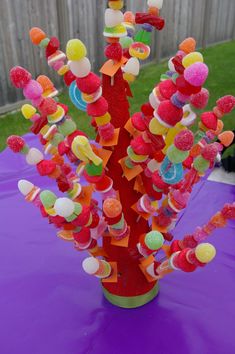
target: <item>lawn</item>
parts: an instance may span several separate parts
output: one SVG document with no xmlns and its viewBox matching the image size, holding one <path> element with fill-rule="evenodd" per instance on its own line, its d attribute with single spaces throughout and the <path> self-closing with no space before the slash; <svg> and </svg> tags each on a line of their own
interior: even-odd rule
<svg viewBox="0 0 235 354">
<path fill-rule="evenodd" d="M 204 56 L 205 62 L 209 67 L 210 73 L 205 86 L 210 90 L 210 99 L 208 109 L 212 108 L 218 98 L 226 94 L 230 94 L 235 95 L 235 69 L 234 65 L 235 51 L 235 41 L 221 44 L 208 48 L 202 52 Z M 161 73 L 165 72 L 167 68 L 167 63 L 165 62 L 160 64 L 150 64 L 142 68 L 141 72 L 138 78 L 132 86 L 132 90 L 135 97 L 130 100 L 131 106 L 131 113 L 139 110 L 141 103 L 147 101 L 149 94 L 154 86 L 159 80 Z M 0 117 L 0 151 L 5 148 L 5 142 L 7 137 L 12 134 L 22 135 L 27 132 L 30 125 L 22 116 L 20 111 L 17 112 L 9 113 L 4 116 Z M 94 132 L 90 124 L 90 120 L 87 115 L 77 110 L 70 101 L 66 91 L 59 96 L 59 98 L 62 102 L 69 105 L 70 109 L 70 114 L 77 123 L 78 128 L 85 131 L 91 138 L 94 138 Z M 225 117 L 224 121 L 226 129 L 235 129 L 235 113 Z"/>
</svg>

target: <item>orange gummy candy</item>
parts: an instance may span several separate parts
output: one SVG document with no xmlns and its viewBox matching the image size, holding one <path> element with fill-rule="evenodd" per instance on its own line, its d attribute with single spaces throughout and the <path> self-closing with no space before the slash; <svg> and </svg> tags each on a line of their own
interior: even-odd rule
<svg viewBox="0 0 235 354">
<path fill-rule="evenodd" d="M 226 224 L 226 220 L 222 214 L 223 213 L 219 212 L 217 213 L 210 219 L 210 223 L 214 225 L 214 226 L 218 228 L 220 227 L 224 227 Z"/>
<path fill-rule="evenodd" d="M 234 137 L 234 133 L 231 131 L 226 131 L 222 132 L 222 133 L 218 135 L 218 137 L 221 143 L 226 147 L 228 147 L 233 141 Z"/>
<path fill-rule="evenodd" d="M 187 38 L 182 42 L 180 43 L 179 48 L 181 50 L 188 54 L 189 53 L 194 52 L 196 47 L 196 42 L 194 38 L 190 37 L 188 38 Z"/>
<path fill-rule="evenodd" d="M 43 91 L 52 90 L 54 89 L 54 86 L 51 80 L 45 75 L 41 75 L 37 77 L 36 81 L 42 86 L 43 90 Z"/>
<path fill-rule="evenodd" d="M 46 34 L 39 28 L 38 27 L 34 27 L 30 29 L 29 34 L 31 40 L 33 44 L 38 45 L 39 45 L 42 40 L 46 38 Z"/>
</svg>

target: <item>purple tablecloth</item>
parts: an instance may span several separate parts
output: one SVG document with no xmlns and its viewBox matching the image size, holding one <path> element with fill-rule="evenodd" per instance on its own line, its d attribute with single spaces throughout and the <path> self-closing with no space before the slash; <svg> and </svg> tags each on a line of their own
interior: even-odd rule
<svg viewBox="0 0 235 354">
<path fill-rule="evenodd" d="M 160 282 L 160 292 L 157 299 L 140 309 L 127 310 L 114 307 L 103 298 L 98 280 L 85 274 L 81 268 L 81 261 L 86 256 L 75 251 L 71 243 L 64 242 L 56 237 L 54 228 L 40 217 L 38 210 L 24 200 L 17 190 L 17 179 L 26 178 L 43 188 L 50 188 L 51 181 L 46 178 L 38 178 L 34 169 L 26 165 L 23 156 L 15 155 L 6 149 L 0 156 L 0 216 L 1 220 L 0 269 L 0 354 L 7 354 L 133 354 L 143 353 L 176 354 L 235 354 L 235 224 L 231 222 L 227 229 L 217 230 L 210 240 L 218 249 L 217 257 L 210 265 L 191 274 L 176 272 L 170 275 Z M 235 187 L 204 180 L 196 188 L 187 210 L 181 218 L 175 230 L 175 236 L 179 238 L 185 234 L 193 231 L 196 226 L 205 223 L 212 214 L 222 207 L 226 201 L 230 202 L 235 199 Z M 35 138 L 29 135 L 27 139 L 31 146 L 37 145 Z"/>
</svg>

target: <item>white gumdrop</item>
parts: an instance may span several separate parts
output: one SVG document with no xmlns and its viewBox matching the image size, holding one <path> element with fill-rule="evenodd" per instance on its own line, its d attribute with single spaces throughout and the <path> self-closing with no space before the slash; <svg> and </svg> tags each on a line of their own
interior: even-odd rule
<svg viewBox="0 0 235 354">
<path fill-rule="evenodd" d="M 140 64 L 138 59 L 133 57 L 129 59 L 123 69 L 123 70 L 125 73 L 129 73 L 135 76 L 138 76 L 140 68 Z"/>
<path fill-rule="evenodd" d="M 27 180 L 23 180 L 23 179 L 18 181 L 18 188 L 22 195 L 26 196 L 26 194 L 27 196 L 29 192 L 30 193 L 34 186 L 34 184 Z"/>
<path fill-rule="evenodd" d="M 64 198 L 66 197 L 62 198 L 58 198 L 55 203 L 54 206 L 54 208 L 56 212 L 56 214 L 62 217 L 68 217 L 72 215 L 74 211 L 75 207 L 74 206 L 74 202 L 68 198 Z"/>
<path fill-rule="evenodd" d="M 158 107 L 160 103 L 159 99 L 155 96 L 154 92 L 152 92 L 149 96 L 149 102 L 153 109 L 154 107 L 155 111 Z"/>
<path fill-rule="evenodd" d="M 163 0 L 148 0 L 147 3 L 148 6 L 150 7 L 154 7 L 160 9 L 162 8 L 163 4 Z"/>
<path fill-rule="evenodd" d="M 121 24 L 124 20 L 124 16 L 122 12 L 120 10 L 106 9 L 105 14 L 105 25 L 108 27 L 114 27 Z"/>
<path fill-rule="evenodd" d="M 96 258 L 92 257 L 90 257 L 86 258 L 82 263 L 82 266 L 85 272 L 91 275 L 96 273 L 98 271 L 99 267 L 99 262 Z"/>
<path fill-rule="evenodd" d="M 168 63 L 168 67 L 170 71 L 175 72 L 175 67 L 172 61 L 173 57 L 169 59 Z"/>
<path fill-rule="evenodd" d="M 30 149 L 26 156 L 26 162 L 30 165 L 35 165 L 37 164 L 44 159 L 44 157 L 41 151 L 35 148 L 30 148 Z"/>
<path fill-rule="evenodd" d="M 70 61 L 69 64 L 70 69 L 73 74 L 77 77 L 81 78 L 85 77 L 90 73 L 91 69 L 91 64 L 88 58 L 86 57 L 84 57 L 84 58 L 78 61 Z"/>
</svg>

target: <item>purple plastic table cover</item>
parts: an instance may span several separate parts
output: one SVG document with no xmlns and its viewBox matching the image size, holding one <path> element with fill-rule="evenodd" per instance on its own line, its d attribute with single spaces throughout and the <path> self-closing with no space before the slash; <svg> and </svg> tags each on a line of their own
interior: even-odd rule
<svg viewBox="0 0 235 354">
<path fill-rule="evenodd" d="M 235 224 L 230 221 L 227 228 L 217 230 L 209 240 L 219 249 L 216 258 L 210 265 L 191 274 L 176 272 L 165 277 L 160 283 L 160 292 L 155 300 L 141 308 L 129 310 L 117 308 L 110 304 L 103 298 L 99 282 L 96 278 L 86 275 L 81 268 L 81 263 L 86 254 L 75 251 L 72 244 L 62 241 L 56 237 L 55 229 L 44 220 L 34 206 L 25 202 L 23 196 L 17 191 L 17 180 L 21 178 L 28 179 L 43 188 L 50 188 L 53 182 L 46 178 L 38 177 L 34 168 L 25 164 L 24 156 L 16 155 L 7 149 L 0 154 L 0 216 L 1 220 L 0 247 L 0 354 L 7 354 L 126 354 L 151 353 L 166 354 L 176 353 L 183 354 L 233 354 L 235 350 Z M 184 235 L 193 231 L 196 226 L 204 223 L 227 202 L 234 201 L 235 187 L 228 185 L 203 180 L 195 189 L 187 209 L 181 217 L 174 232 L 176 238 L 180 238 Z M 38 146 L 37 139 L 31 135 L 25 136 L 31 146 Z"/>
</svg>

